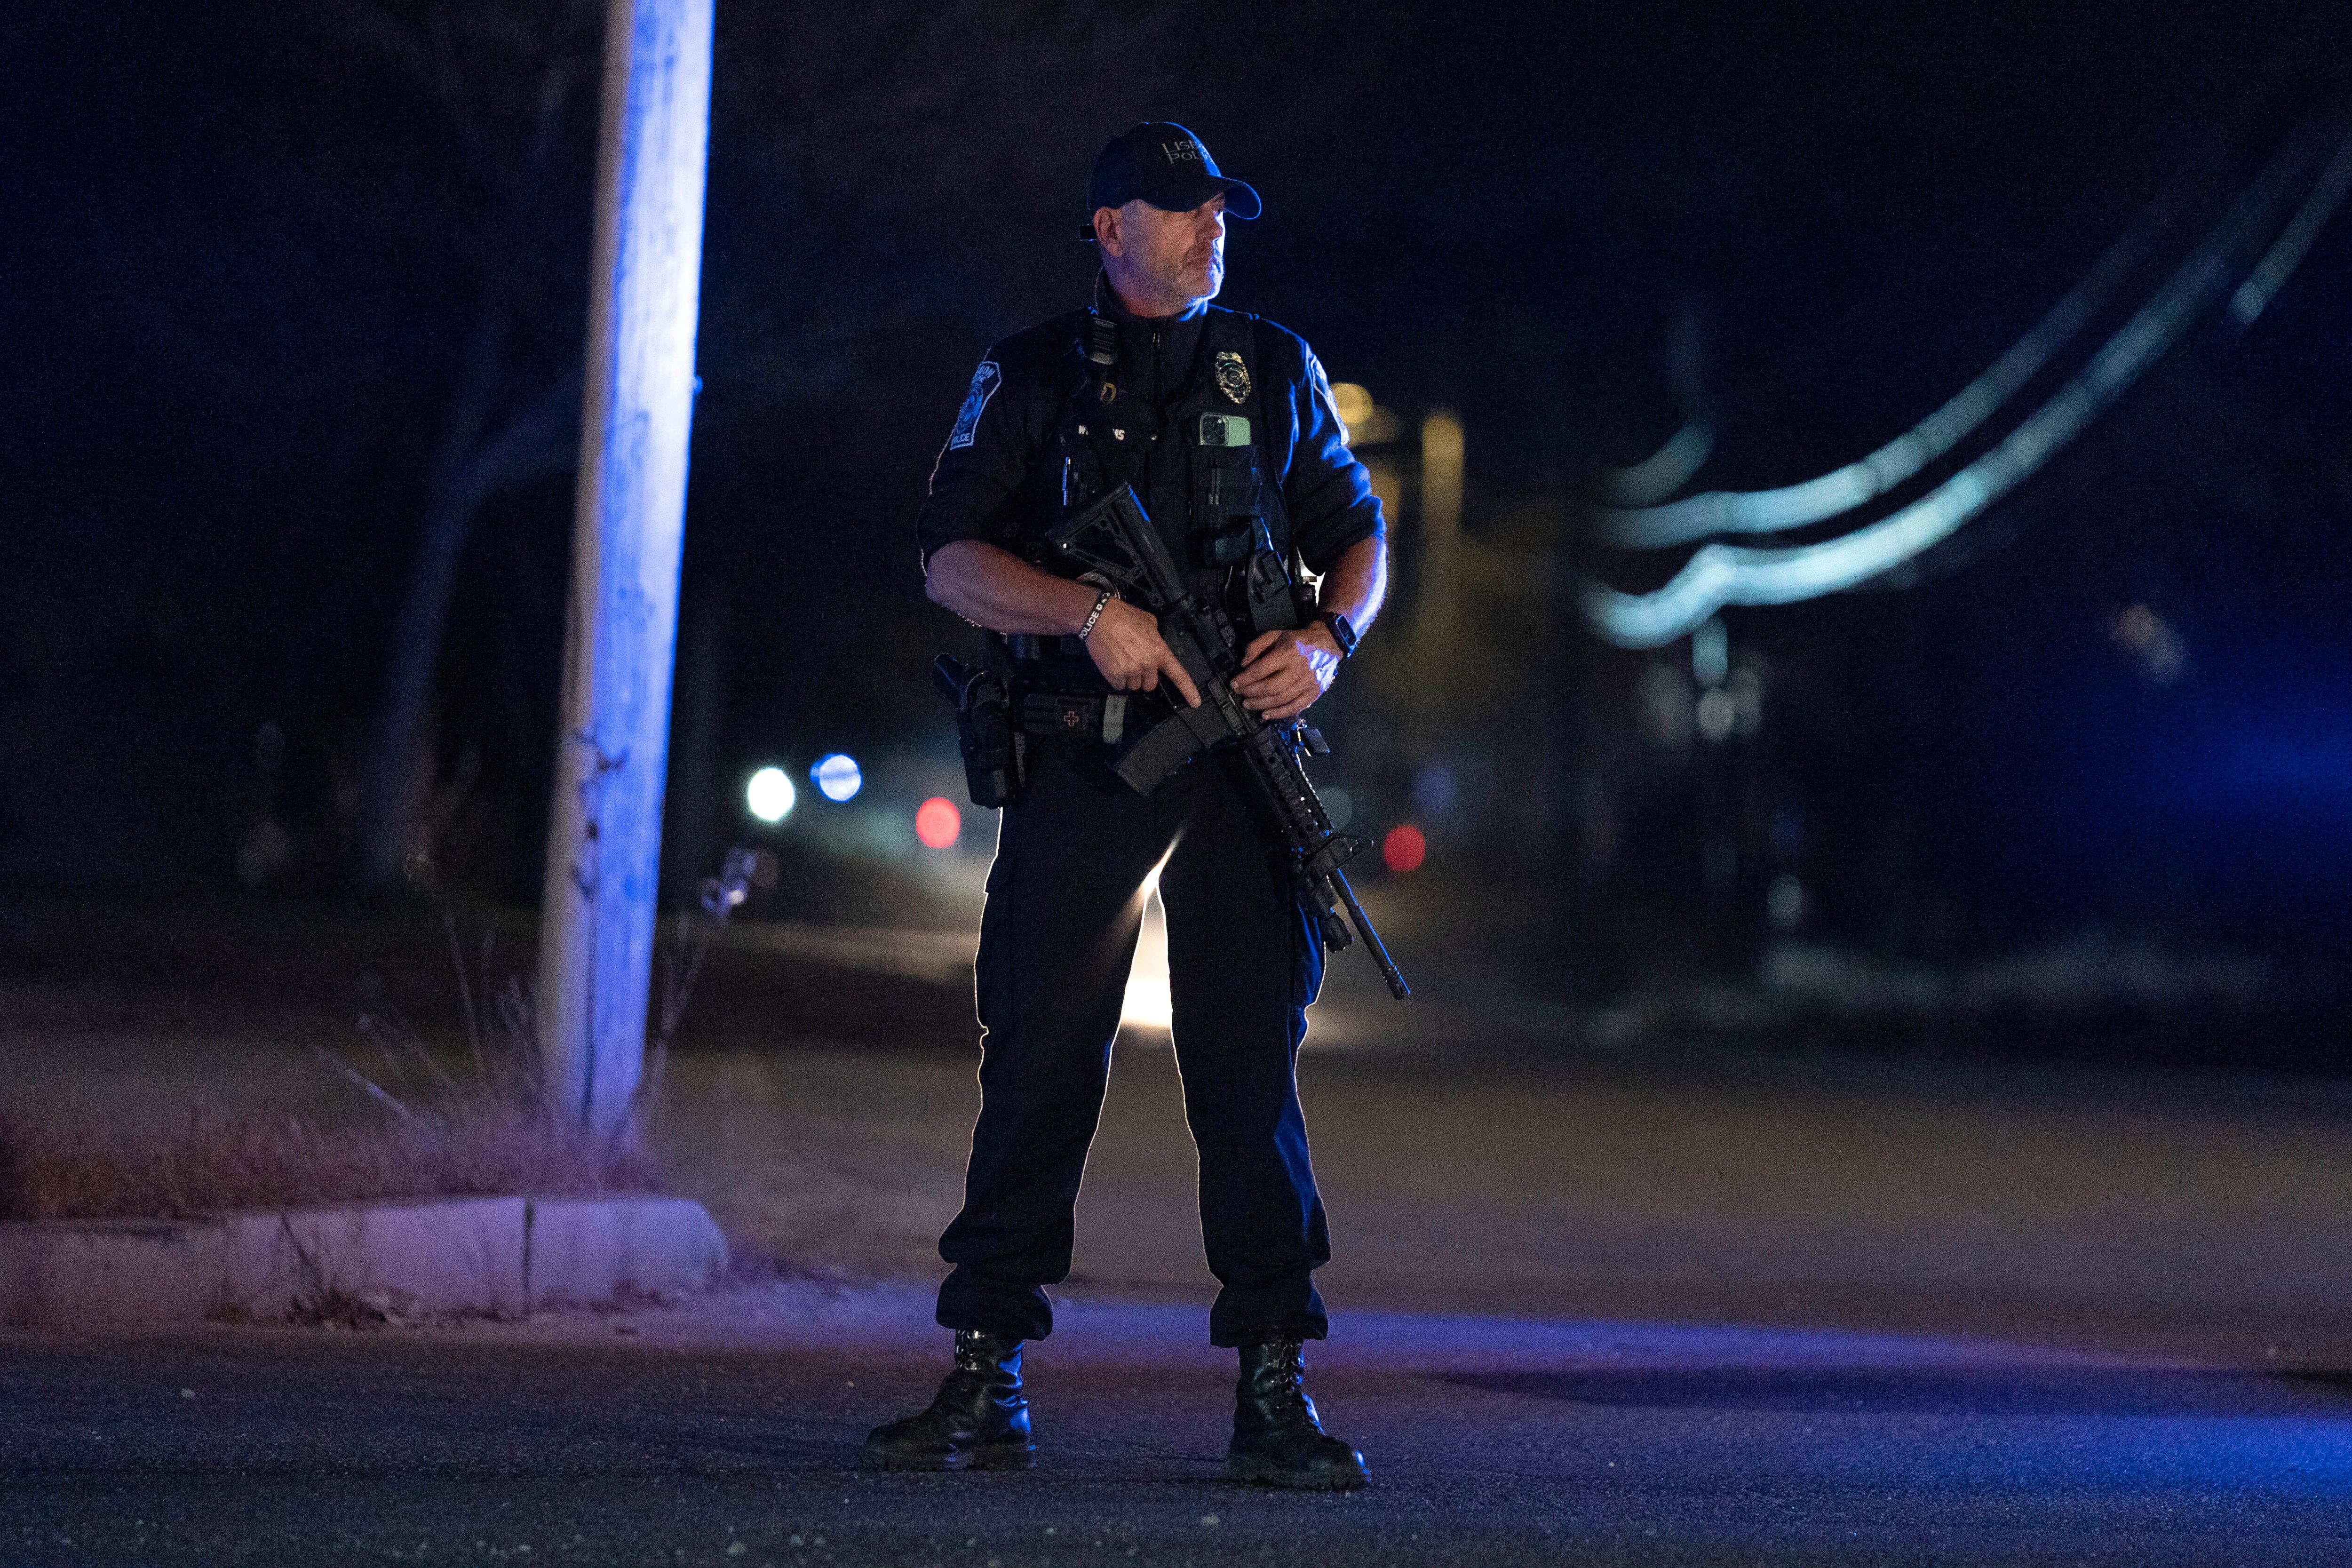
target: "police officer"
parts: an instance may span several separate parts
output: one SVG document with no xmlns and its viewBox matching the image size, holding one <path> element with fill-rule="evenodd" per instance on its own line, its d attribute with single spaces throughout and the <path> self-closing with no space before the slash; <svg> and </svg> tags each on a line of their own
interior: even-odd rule
<svg viewBox="0 0 2352 1568">
<path fill-rule="evenodd" d="M 1200 695 L 1146 609 L 1034 564 L 1034 544 L 1057 519 L 1130 482 L 1195 588 L 1253 617 L 1235 694 L 1269 721 L 1298 716 L 1328 688 L 1381 603 L 1387 575 L 1382 512 L 1347 443 L 1324 371 L 1301 339 L 1267 321 L 1210 305 L 1222 283 L 1226 221 L 1259 215 L 1258 194 L 1221 173 L 1198 138 L 1178 124 L 1148 121 L 1110 140 L 1094 165 L 1086 232 L 1103 262 L 1090 304 L 1000 342 L 980 365 L 932 475 L 919 525 L 929 596 L 982 627 L 1024 722 L 1024 791 L 1003 810 L 981 935 L 976 991 L 985 1047 L 964 1206 L 942 1237 L 938 1321 L 955 1332 L 954 1366 L 930 1407 L 871 1435 L 869 1462 L 901 1468 L 1022 1468 L 1034 1461 L 1020 1345 L 1052 1331 L 1047 1287 L 1068 1275 L 1079 1177 L 1098 1116 L 1149 878 L 1156 866 L 1168 921 L 1174 1042 L 1198 1163 L 1206 1259 L 1222 1287 L 1209 1320 L 1212 1342 L 1238 1349 L 1241 1371 L 1228 1471 L 1234 1479 L 1345 1490 L 1365 1483 L 1361 1456 L 1323 1431 L 1303 1385 L 1303 1342 L 1328 1331 L 1310 1272 L 1330 1255 L 1295 1082 L 1296 1058 L 1322 973 L 1322 946 L 1225 753 L 1213 751 L 1139 796 L 1106 765 L 1118 736 Z M 1320 582 L 1315 596 L 1252 595 L 1247 577 L 1273 559 Z"/>
</svg>

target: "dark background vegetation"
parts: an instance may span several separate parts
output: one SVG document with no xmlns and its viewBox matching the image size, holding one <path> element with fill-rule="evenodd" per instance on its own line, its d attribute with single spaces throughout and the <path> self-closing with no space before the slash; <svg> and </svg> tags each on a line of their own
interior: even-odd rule
<svg viewBox="0 0 2352 1568">
<path fill-rule="evenodd" d="M 1399 448 L 1398 605 L 1331 724 L 1369 826 L 1420 821 L 1447 897 L 1507 888 L 1538 915 L 1513 952 L 1542 987 L 1606 995 L 1672 966 L 1743 973 L 1766 942 L 1765 889 L 1792 875 L 1807 891 L 1792 936 L 1948 972 L 2052 944 L 2247 955 L 2310 1016 L 2337 1005 L 2352 863 L 2351 224 L 2338 223 L 2250 332 L 2208 321 L 2048 469 L 1897 581 L 1797 608 L 1731 612 L 1732 647 L 1766 682 L 1763 728 L 1720 752 L 1644 735 L 1643 672 L 1689 657 L 1604 649 L 1575 620 L 1568 570 L 1591 474 L 1646 456 L 1679 422 L 1664 361 L 1675 321 L 1696 322 L 1718 442 L 1703 486 L 1784 484 L 1842 464 L 1910 426 L 2028 328 L 2158 191 L 2201 161 L 2225 193 L 2309 117 L 2344 123 L 2342 12 L 2260 5 L 1575 7 L 1536 17 L 1430 5 L 720 5 L 670 830 L 681 875 L 729 835 L 739 769 L 769 754 L 947 742 L 922 667 L 963 630 L 921 598 L 910 521 L 932 455 L 984 345 L 1082 297 L 1093 262 L 1069 236 L 1094 148 L 1135 118 L 1179 118 L 1266 196 L 1265 218 L 1234 227 L 1225 300 L 1282 321 L 1407 421 L 1454 408 L 1466 427 L 1471 581 L 1458 644 L 1419 644 L 1411 443 Z M 341 899 L 369 886 L 370 792 L 396 802 L 415 882 L 508 903 L 536 897 L 555 696 L 595 121 L 595 8 L 559 3 L 96 3 L 15 10 L 0 44 L 0 889 L 202 898 L 258 886 Z M 2162 679 L 2114 633 L 2135 605 L 2158 616 L 2186 657 Z M 420 722 L 384 742 L 386 694 L 402 649 L 424 661 Z M 283 829 L 283 852 L 250 858 L 263 817 Z M 1657 581 L 1657 563 L 1612 560 L 1617 582 Z M 419 564 L 446 545 L 446 595 Z"/>
</svg>

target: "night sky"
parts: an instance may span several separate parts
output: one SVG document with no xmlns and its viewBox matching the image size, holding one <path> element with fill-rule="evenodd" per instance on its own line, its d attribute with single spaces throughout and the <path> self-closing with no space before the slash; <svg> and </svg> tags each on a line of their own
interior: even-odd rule
<svg viewBox="0 0 2352 1568">
<path fill-rule="evenodd" d="M 1070 234 L 1093 151 L 1136 118 L 1180 119 L 1266 198 L 1263 220 L 1234 226 L 1224 302 L 1271 315 L 1405 417 L 1453 407 L 1468 431 L 1467 535 L 1545 583 L 1581 563 L 1641 587 L 1673 563 L 1593 554 L 1576 526 L 1596 468 L 1642 458 L 1679 423 L 1664 343 L 1691 322 L 1718 441 L 1701 488 L 1783 485 L 1844 463 L 1903 430 L 1989 363 L 2164 189 L 2187 193 L 2155 278 L 2297 128 L 2347 129 L 2344 12 L 2258 5 L 1568 8 L 1546 21 L 1428 6 L 793 6 L 721 0 L 678 704 L 706 716 L 694 787 L 673 786 L 672 832 L 700 843 L 739 763 L 833 745 L 945 746 L 922 666 L 967 634 L 920 597 L 910 520 L 932 453 L 986 344 L 1082 297 L 1093 262 Z M 145 5 L 99 1 L 0 22 L 0 888 L 230 889 L 257 811 L 284 821 L 294 854 L 276 885 L 341 896 L 357 886 L 357 816 L 398 611 L 458 406 L 494 433 L 561 404 L 580 357 L 595 111 L 594 13 L 551 4 Z M 1732 786 L 1766 849 L 1742 887 L 1788 863 L 1822 890 L 1822 931 L 1935 960 L 2100 926 L 2339 955 L 2352 876 L 2352 216 L 2340 216 L 2252 331 L 2208 319 L 2066 453 L 1892 586 L 1727 617 L 1734 647 L 1769 671 L 1771 715 Z M 1473 616 L 1463 719 L 1420 730 L 1357 692 L 1335 710 L 1361 794 L 1402 817 L 1431 765 L 1469 781 L 1431 826 L 1435 854 L 1500 877 L 1581 877 L 1592 909 L 1701 907 L 1690 847 L 1706 771 L 1643 752 L 1632 712 L 1646 660 L 1593 642 L 1562 592 Z M 428 781 L 451 795 L 444 885 L 519 901 L 538 885 L 576 426 L 514 447 L 466 533 L 439 647 Z M 2187 653 L 2162 680 L 2115 633 L 2138 605 Z M 1411 515 L 1397 521 L 1402 606 L 1417 561 Z M 1601 817 L 1620 847 L 1592 861 Z"/>
</svg>

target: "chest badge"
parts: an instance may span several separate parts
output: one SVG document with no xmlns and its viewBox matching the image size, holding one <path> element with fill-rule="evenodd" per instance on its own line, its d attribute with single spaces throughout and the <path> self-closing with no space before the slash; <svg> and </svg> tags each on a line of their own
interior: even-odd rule
<svg viewBox="0 0 2352 1568">
<path fill-rule="evenodd" d="M 1213 366 L 1216 384 L 1224 395 L 1236 405 L 1245 404 L 1250 395 L 1251 386 L 1249 374 L 1243 357 L 1239 353 L 1230 351 L 1220 351 L 1215 353 Z"/>
</svg>

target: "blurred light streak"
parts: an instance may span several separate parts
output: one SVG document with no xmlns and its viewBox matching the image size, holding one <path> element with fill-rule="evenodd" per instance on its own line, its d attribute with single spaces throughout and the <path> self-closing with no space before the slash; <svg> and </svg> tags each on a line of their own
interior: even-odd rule
<svg viewBox="0 0 2352 1568">
<path fill-rule="evenodd" d="M 2347 136 L 2302 208 L 2233 297 L 2231 310 L 2240 328 L 2250 327 L 2300 263 L 2352 185 L 2352 136 Z"/>
<path fill-rule="evenodd" d="M 1718 616 L 1710 619 L 1693 632 L 1691 651 L 1693 677 L 1702 687 L 1712 688 L 1722 684 L 1729 673 L 1729 652 L 1727 630 Z"/>
<path fill-rule="evenodd" d="M 1653 456 L 1629 467 L 1604 469 L 1599 481 L 1603 497 L 1620 508 L 1643 509 L 1680 489 L 1702 467 L 1712 451 L 1715 437 L 1712 426 L 1696 421 L 1685 424 Z M 1613 528 L 1616 520 L 1637 517 L 1638 511 L 1611 509 L 1601 514 Z"/>
<path fill-rule="evenodd" d="M 945 797 L 936 796 L 926 800 L 918 808 L 915 817 L 917 837 L 923 845 L 930 848 L 944 849 L 955 845 L 961 835 L 961 815 L 954 803 Z"/>
<path fill-rule="evenodd" d="M 1425 667 L 1442 668 L 1458 641 L 1461 592 L 1461 521 L 1465 440 L 1463 424 L 1452 411 L 1438 408 L 1426 416 L 1421 426 L 1420 515 L 1423 535 L 1421 596 L 1414 628 L 1417 656 Z"/>
<path fill-rule="evenodd" d="M 1403 824 L 1391 829 L 1382 840 L 1381 850 L 1383 863 L 1391 872 L 1400 874 L 1409 873 L 1418 868 L 1424 861 L 1426 853 L 1426 838 L 1418 827 L 1411 824 Z"/>
<path fill-rule="evenodd" d="M 1451 543 L 1459 538 L 1465 435 L 1460 419 L 1449 410 L 1439 409 L 1425 416 L 1421 430 L 1422 475 L 1422 505 L 1424 527 L 1430 538 Z"/>
<path fill-rule="evenodd" d="M 1994 447 L 1927 495 L 1874 523 L 1817 544 L 1781 548 L 1704 544 L 1664 587 L 1646 595 L 1628 595 L 1591 580 L 1584 584 L 1581 606 L 1590 624 L 1605 639 L 1627 647 L 1660 647 L 1690 633 L 1726 605 L 1793 603 L 1856 586 L 1938 542 L 2048 461 L 2171 345 L 2226 284 L 2229 263 L 2304 160 L 2299 141 L 2278 157 L 2159 290 L 2106 342 L 2086 367 Z"/>
<path fill-rule="evenodd" d="M 780 768 L 771 765 L 756 770 L 747 782 L 745 795 L 747 809 L 760 821 L 772 825 L 782 821 L 793 810 L 797 794 L 789 776 Z"/>
<path fill-rule="evenodd" d="M 1696 307 L 1687 302 L 1677 310 L 1667 341 L 1668 370 L 1676 402 L 1684 413 L 1685 424 L 1651 457 L 1631 467 L 1602 469 L 1598 480 L 1601 500 L 1616 507 L 1638 508 L 1666 500 L 1692 479 L 1712 453 L 1716 435 L 1706 416 L 1700 317 Z"/>
<path fill-rule="evenodd" d="M 2043 369 L 2137 267 L 2170 224 L 2182 196 L 2175 190 L 2149 204 L 2084 277 L 2030 331 L 1974 381 L 1910 430 L 1857 462 L 1797 485 L 1751 492 L 1709 492 L 1659 506 L 1601 510 L 1600 533 L 1609 543 L 1650 549 L 1689 542 L 1717 533 L 1770 532 L 1805 526 L 1867 503 L 1907 479 L 1964 439 Z M 1697 426 L 1687 426 L 1643 468 L 1661 461 Z M 1703 447 L 1689 471 L 1705 459 Z"/>
<path fill-rule="evenodd" d="M 855 760 L 845 754 L 836 752 L 823 757 L 811 767 L 811 779 L 820 794 L 827 800 L 837 803 L 845 802 L 857 795 L 862 786 L 862 773 Z"/>
</svg>

